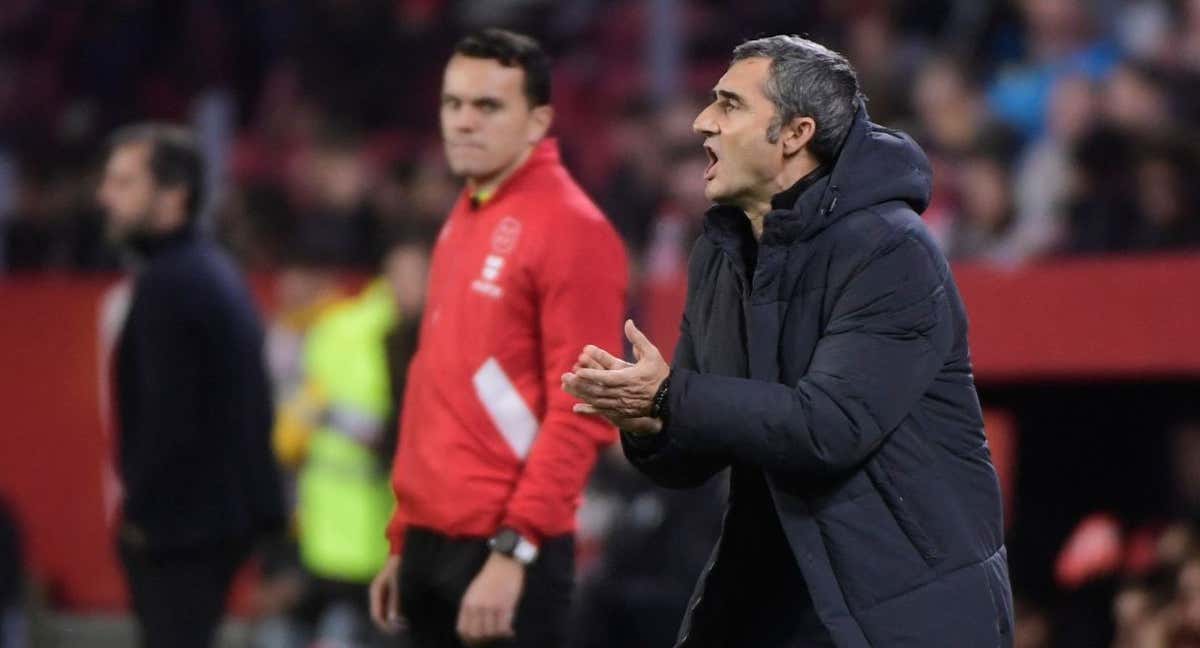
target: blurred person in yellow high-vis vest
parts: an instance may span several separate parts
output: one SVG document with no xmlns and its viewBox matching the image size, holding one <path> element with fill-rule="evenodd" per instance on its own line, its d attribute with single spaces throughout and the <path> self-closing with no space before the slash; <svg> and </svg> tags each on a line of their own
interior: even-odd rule
<svg viewBox="0 0 1200 648">
<path fill-rule="evenodd" d="M 384 272 L 356 294 L 329 305 L 306 332 L 302 353 L 303 385 L 280 409 L 274 444 L 281 460 L 297 469 L 296 516 L 299 561 L 306 575 L 303 591 L 284 624 L 266 635 L 276 639 L 259 643 L 286 645 L 298 640 L 338 641 L 340 645 L 372 645 L 378 637 L 368 622 L 366 588 L 389 555 L 385 530 L 395 505 L 389 482 L 390 460 L 395 447 L 396 413 L 420 318 L 428 253 L 423 239 L 413 237 L 393 246 L 386 258 Z"/>
</svg>

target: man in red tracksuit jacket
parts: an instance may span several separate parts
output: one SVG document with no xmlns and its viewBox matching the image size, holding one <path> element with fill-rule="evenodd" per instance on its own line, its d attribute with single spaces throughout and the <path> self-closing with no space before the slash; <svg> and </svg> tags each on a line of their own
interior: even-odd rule
<svg viewBox="0 0 1200 648">
<path fill-rule="evenodd" d="M 417 646 L 499 645 L 561 647 L 573 581 L 574 519 L 582 491 L 600 448 L 615 441 L 615 430 L 607 424 L 571 413 L 574 401 L 558 387 L 586 343 L 598 340 L 618 348 L 628 272 L 624 248 L 614 229 L 563 168 L 555 140 L 544 138 L 551 122 L 549 62 L 535 41 L 512 32 L 488 30 L 459 42 L 444 74 L 440 121 L 448 162 L 467 183 L 440 235 L 431 262 L 429 296 L 406 389 L 393 481 L 398 506 L 388 532 L 393 554 L 371 588 L 371 611 L 378 625 L 394 629 L 403 617 Z"/>
</svg>

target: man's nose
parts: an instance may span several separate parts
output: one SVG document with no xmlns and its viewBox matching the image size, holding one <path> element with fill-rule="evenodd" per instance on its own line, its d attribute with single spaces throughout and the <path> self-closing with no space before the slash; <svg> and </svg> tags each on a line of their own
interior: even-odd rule
<svg viewBox="0 0 1200 648">
<path fill-rule="evenodd" d="M 479 121 L 477 111 L 466 106 L 455 111 L 452 116 L 451 124 L 454 129 L 461 132 L 471 132 L 477 130 Z"/>
<path fill-rule="evenodd" d="M 712 135 L 718 132 L 715 122 L 711 117 L 711 106 L 702 111 L 695 119 L 692 125 L 693 131 L 698 134 L 706 136 Z"/>
</svg>

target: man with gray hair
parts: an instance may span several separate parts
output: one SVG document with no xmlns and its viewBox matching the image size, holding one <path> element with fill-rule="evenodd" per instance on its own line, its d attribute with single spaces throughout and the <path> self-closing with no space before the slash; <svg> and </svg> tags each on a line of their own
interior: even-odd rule
<svg viewBox="0 0 1200 648">
<path fill-rule="evenodd" d="M 855 73 L 842 55 L 797 36 L 776 36 L 743 43 L 694 126 L 707 150 L 706 197 L 714 202 L 690 259 L 688 296 L 675 360 L 669 365 L 631 321 L 625 324 L 637 361 L 629 364 L 594 346 L 586 347 L 562 386 L 581 401 L 575 411 L 609 419 L 620 427 L 626 455 L 640 470 L 667 488 L 693 488 L 729 466 L 731 487 L 725 527 L 682 623 L 678 646 L 984 647 L 1012 645 L 1012 612 L 998 479 L 991 462 L 971 369 L 966 313 L 946 261 L 920 220 L 931 190 L 931 170 L 925 154 L 907 135 L 869 122 Z"/>
</svg>

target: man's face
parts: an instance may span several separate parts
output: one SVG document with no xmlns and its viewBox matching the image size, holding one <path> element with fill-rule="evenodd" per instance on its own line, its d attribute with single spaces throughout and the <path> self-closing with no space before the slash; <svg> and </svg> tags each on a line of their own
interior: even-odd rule
<svg viewBox="0 0 1200 648">
<path fill-rule="evenodd" d="M 105 167 L 102 181 L 97 193 L 98 202 L 106 213 L 106 228 L 109 238 L 115 242 L 124 242 L 136 235 L 150 232 L 158 190 L 149 166 L 150 148 L 144 144 L 127 144 L 118 147 L 110 154 Z"/>
<path fill-rule="evenodd" d="M 444 74 L 440 115 L 441 127 L 447 160 L 454 174 L 482 182 L 489 180 L 511 168 L 526 150 L 544 136 L 550 121 L 550 107 L 531 108 L 524 92 L 524 70 L 518 66 L 507 67 L 494 60 L 454 55 L 448 63 Z"/>
<path fill-rule="evenodd" d="M 783 168 L 784 158 L 782 142 L 771 143 L 766 136 L 777 109 L 763 92 L 769 76 L 770 59 L 757 57 L 736 61 L 714 87 L 714 101 L 699 114 L 693 124 L 693 129 L 704 137 L 704 147 L 710 160 L 705 173 L 705 196 L 712 202 L 742 206 L 756 201 L 767 200 L 774 194 L 773 182 Z"/>
</svg>

